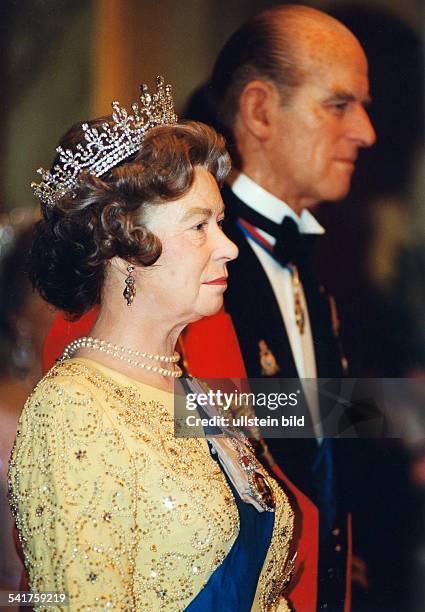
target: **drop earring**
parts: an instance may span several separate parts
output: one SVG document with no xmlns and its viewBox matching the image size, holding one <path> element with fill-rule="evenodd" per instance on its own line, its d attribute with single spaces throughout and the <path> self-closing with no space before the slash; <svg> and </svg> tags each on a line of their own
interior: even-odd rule
<svg viewBox="0 0 425 612">
<path fill-rule="evenodd" d="M 127 304 L 129 307 L 132 303 L 136 295 L 135 280 L 133 276 L 134 266 L 130 264 L 127 267 L 128 274 L 125 280 L 125 288 L 123 292 L 123 295 L 127 302 Z"/>
</svg>

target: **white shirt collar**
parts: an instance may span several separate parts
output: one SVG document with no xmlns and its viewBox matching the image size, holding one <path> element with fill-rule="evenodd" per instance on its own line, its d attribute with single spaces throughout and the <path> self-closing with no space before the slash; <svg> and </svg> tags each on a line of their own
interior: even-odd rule
<svg viewBox="0 0 425 612">
<path fill-rule="evenodd" d="M 259 213 L 273 221 L 280 224 L 285 216 L 289 216 L 296 222 L 301 233 L 310 234 L 324 234 L 325 230 L 307 209 L 303 209 L 300 217 L 284 202 L 269 192 L 264 189 L 243 173 L 240 173 L 231 186 L 233 193 L 247 205 Z"/>
</svg>

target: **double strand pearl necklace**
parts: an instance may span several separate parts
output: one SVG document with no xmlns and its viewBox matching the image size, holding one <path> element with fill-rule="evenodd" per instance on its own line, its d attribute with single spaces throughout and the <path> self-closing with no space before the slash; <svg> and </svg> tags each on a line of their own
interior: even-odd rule
<svg viewBox="0 0 425 612">
<path fill-rule="evenodd" d="M 182 376 L 182 371 L 178 365 L 176 365 L 180 358 L 179 353 L 175 352 L 171 355 L 152 354 L 124 347 L 92 337 L 83 337 L 75 340 L 67 345 L 59 361 L 61 362 L 71 358 L 79 349 L 84 348 L 96 350 L 110 355 L 114 358 L 118 359 L 136 367 L 142 368 L 148 371 L 173 378 L 178 378 Z M 172 364 L 173 369 L 165 368 L 159 365 L 153 365 L 137 360 L 140 357 L 162 363 L 168 363 Z"/>
</svg>

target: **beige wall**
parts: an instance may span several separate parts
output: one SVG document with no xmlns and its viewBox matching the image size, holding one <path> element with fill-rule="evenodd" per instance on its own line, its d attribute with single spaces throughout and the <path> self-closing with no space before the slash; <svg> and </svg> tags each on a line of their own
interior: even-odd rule
<svg viewBox="0 0 425 612">
<path fill-rule="evenodd" d="M 59 138 L 72 123 L 89 117 L 92 76 L 91 48 L 92 32 L 91 4 L 82 0 L 66 0 L 61 11 L 52 12 L 53 0 L 47 0 L 43 3 L 37 3 L 37 10 L 28 9 L 28 14 L 19 11 L 18 3 L 14 3 L 16 13 L 11 20 L 10 45 L 6 89 L 8 96 L 8 104 L 4 118 L 5 157 L 2 175 L 4 179 L 1 191 L 0 210 L 36 205 L 29 182 L 37 179 L 36 168 L 49 165 L 53 157 L 54 149 Z M 30 6 L 27 1 L 23 5 Z"/>
</svg>

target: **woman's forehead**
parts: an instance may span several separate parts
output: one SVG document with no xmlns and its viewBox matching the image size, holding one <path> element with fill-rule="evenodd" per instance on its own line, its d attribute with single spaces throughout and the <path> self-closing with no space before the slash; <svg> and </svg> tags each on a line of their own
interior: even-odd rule
<svg viewBox="0 0 425 612">
<path fill-rule="evenodd" d="M 224 208 L 223 202 L 218 185 L 215 178 L 210 172 L 203 168 L 198 168 L 195 168 L 195 176 L 194 181 L 190 189 L 183 197 L 176 201 L 180 210 L 181 220 L 185 221 L 197 215 L 204 215 L 211 216 L 221 212 Z"/>
<path fill-rule="evenodd" d="M 164 224 L 171 225 L 183 225 L 188 223 L 201 217 L 214 217 L 220 214 L 224 211 L 224 205 L 218 185 L 213 175 L 203 168 L 196 168 L 194 181 L 189 191 L 183 196 L 177 200 L 166 202 L 158 206 L 151 206 L 145 220 L 150 229 Z"/>
</svg>

